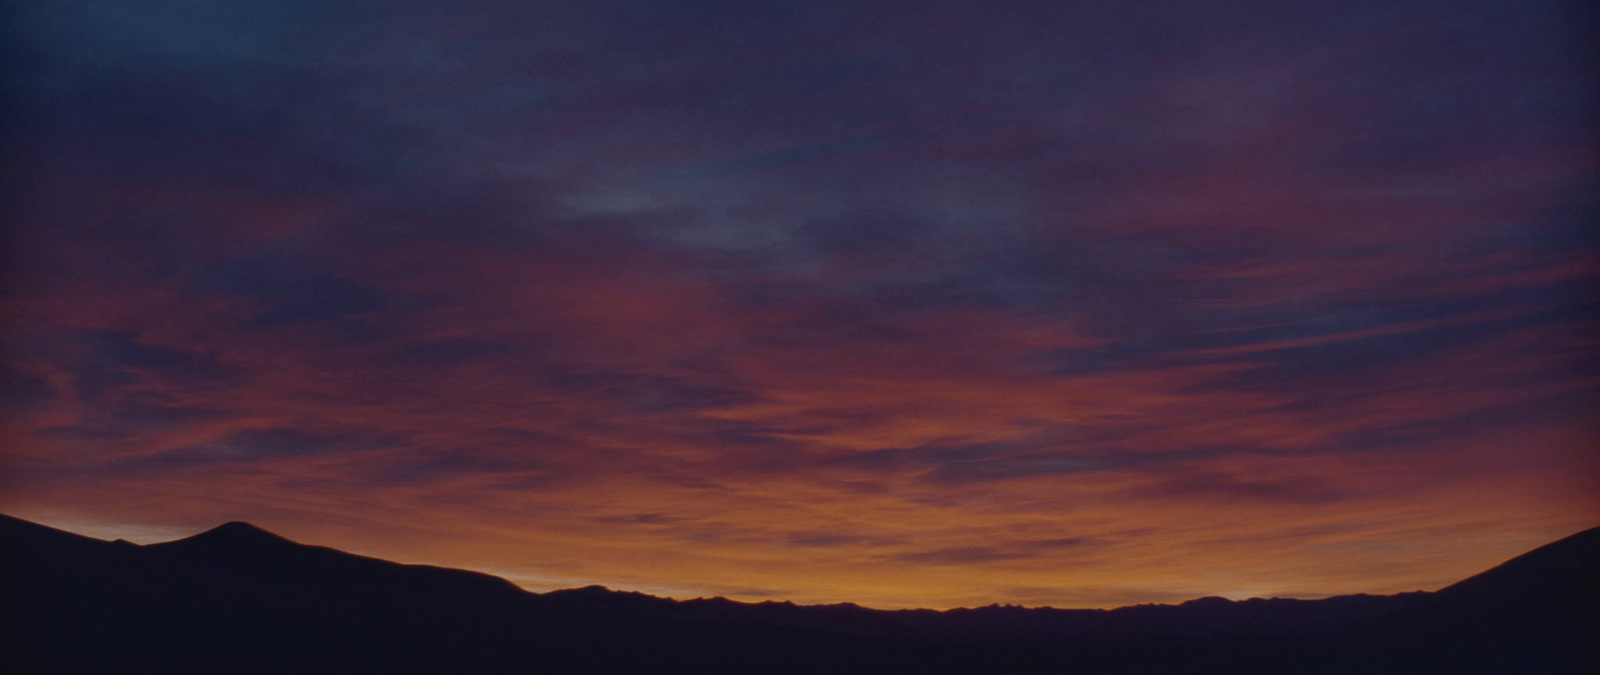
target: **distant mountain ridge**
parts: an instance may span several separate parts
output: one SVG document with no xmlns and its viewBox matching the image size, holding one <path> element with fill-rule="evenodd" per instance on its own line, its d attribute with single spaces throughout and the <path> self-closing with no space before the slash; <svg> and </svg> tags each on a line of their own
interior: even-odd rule
<svg viewBox="0 0 1600 675">
<path fill-rule="evenodd" d="M 243 522 L 231 522 L 185 539 L 145 546 L 96 540 L 0 514 L 0 671 L 22 673 L 197 672 L 265 673 L 585 673 L 654 671 L 836 673 L 917 672 L 921 673 L 1494 672 L 1600 673 L 1600 527 L 1575 534 L 1436 592 L 1383 596 L 1353 595 L 1318 600 L 1201 598 L 1177 605 L 1143 605 L 1103 611 L 993 606 L 950 610 L 873 610 L 849 604 L 806 606 L 775 602 L 744 603 L 718 598 L 680 601 L 595 587 L 531 594 L 498 577 L 462 570 L 396 563 L 297 543 Z"/>
</svg>

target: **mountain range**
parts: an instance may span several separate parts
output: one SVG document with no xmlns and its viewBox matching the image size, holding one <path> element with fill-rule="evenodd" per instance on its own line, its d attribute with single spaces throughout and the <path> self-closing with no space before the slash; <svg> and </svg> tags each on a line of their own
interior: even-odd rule
<svg viewBox="0 0 1600 675">
<path fill-rule="evenodd" d="M 291 541 L 246 523 L 232 522 L 182 540 L 146 545 L 95 539 L 0 515 L 0 670 L 10 673 L 630 673 L 1592 673 L 1600 672 L 1600 527 L 1574 534 L 1436 592 L 1331 597 L 1322 600 L 1201 598 L 1175 605 L 1141 605 L 1105 611 L 1000 606 L 945 610 L 874 610 L 850 604 L 807 606 L 776 602 L 746 603 L 720 599 L 673 600 L 596 586 L 534 594 L 494 576 L 462 570 L 396 563 Z"/>
</svg>

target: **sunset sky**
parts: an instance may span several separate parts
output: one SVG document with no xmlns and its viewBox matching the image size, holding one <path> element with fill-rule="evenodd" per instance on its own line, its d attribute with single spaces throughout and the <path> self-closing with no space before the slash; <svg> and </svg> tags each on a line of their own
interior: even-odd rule
<svg viewBox="0 0 1600 675">
<path fill-rule="evenodd" d="M 4 89 L 0 512 L 96 536 L 157 542 L 243 519 L 294 539 L 381 557 L 491 571 L 535 591 L 594 584 L 671 596 L 940 608 L 1004 603 L 1094 608 L 1213 595 L 1311 597 L 1433 589 L 1600 522 L 1600 24 L 1587 2 L 408 2 L 23 2 L 10 3 L 0 61 Z"/>
</svg>

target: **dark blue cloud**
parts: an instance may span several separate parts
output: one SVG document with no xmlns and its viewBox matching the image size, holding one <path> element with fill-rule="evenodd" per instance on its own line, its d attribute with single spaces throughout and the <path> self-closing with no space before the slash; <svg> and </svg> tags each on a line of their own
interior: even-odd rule
<svg viewBox="0 0 1600 675">
<path fill-rule="evenodd" d="M 712 381 L 701 381 L 693 378 L 613 370 L 557 367 L 546 370 L 546 384 L 561 393 L 617 405 L 628 411 L 646 414 L 659 414 L 717 408 L 746 404 L 759 400 L 759 395 L 749 390 Z"/>
<path fill-rule="evenodd" d="M 209 353 L 184 350 L 142 341 L 131 333 L 118 331 L 96 331 L 65 336 L 65 340 L 54 346 L 43 348 L 74 376 L 73 382 L 80 399 L 91 402 L 99 401 L 120 388 L 140 382 L 149 382 L 161 387 L 172 386 L 195 391 L 206 391 L 237 384 L 240 373 Z"/>
<path fill-rule="evenodd" d="M 43 406 L 55 398 L 56 393 L 48 381 L 13 368 L 0 366 L 0 409 L 5 415 L 22 414 Z"/>
<path fill-rule="evenodd" d="M 299 266 L 296 260 L 248 259 L 226 261 L 212 264 L 190 276 L 186 283 L 186 289 L 195 294 L 225 294 L 249 299 L 257 305 L 250 319 L 254 323 L 269 326 L 311 323 L 382 310 L 390 306 L 390 296 L 378 288 L 311 267 Z"/>
<path fill-rule="evenodd" d="M 1500 430 L 1537 428 L 1574 421 L 1590 425 L 1600 422 L 1595 411 L 1600 409 L 1600 392 L 1579 388 L 1551 393 L 1533 393 L 1552 380 L 1558 381 L 1567 379 L 1546 375 L 1541 378 L 1517 378 L 1505 384 L 1530 393 L 1512 394 L 1492 404 L 1474 409 L 1454 410 L 1444 415 L 1369 425 L 1339 435 L 1333 444 L 1342 452 L 1379 452 L 1394 455 L 1413 453 L 1448 454 L 1453 446 L 1462 441 L 1490 436 Z M 1344 401 L 1335 398 L 1312 411 L 1335 415 Z M 1543 378 L 1546 382 L 1529 381 Z"/>
<path fill-rule="evenodd" d="M 829 463 L 879 473 L 911 473 L 934 485 L 957 486 L 1005 480 L 1110 471 L 1203 459 L 1256 450 L 1203 447 L 1188 447 L 1166 451 L 1129 452 L 1122 437 L 1129 429 L 1106 426 L 1077 428 L 1068 436 L 1048 432 L 1024 441 L 1002 442 L 966 442 L 956 439 L 903 448 L 887 448 L 832 458 Z"/>
<path fill-rule="evenodd" d="M 474 338 L 446 338 L 417 342 L 399 347 L 381 359 L 385 363 L 400 366 L 441 367 L 496 361 L 515 356 L 523 351 L 519 347 L 504 342 Z"/>
<path fill-rule="evenodd" d="M 401 435 L 384 432 L 329 433 L 308 431 L 292 427 L 241 428 L 214 440 L 167 449 L 151 454 L 126 456 L 112 460 L 100 467 L 101 471 L 111 474 L 138 474 L 172 472 L 205 467 L 248 467 L 262 462 L 310 457 L 325 457 L 365 451 L 396 449 L 410 446 L 409 441 Z"/>
<path fill-rule="evenodd" d="M 1334 503 L 1357 498 L 1362 494 L 1321 476 L 1291 476 L 1256 480 L 1236 478 L 1209 472 L 1192 472 L 1165 478 L 1150 486 L 1132 491 L 1131 495 L 1168 501 L 1193 501 L 1250 502 L 1289 505 L 1317 505 Z"/>
<path fill-rule="evenodd" d="M 391 453 L 379 460 L 361 463 L 356 469 L 361 484 L 370 486 L 425 485 L 455 477 L 468 476 L 493 477 L 500 479 L 517 476 L 546 476 L 559 473 L 571 473 L 556 463 L 543 459 L 536 453 L 509 454 L 505 453 L 486 454 L 434 449 L 429 449 L 417 452 Z"/>
</svg>

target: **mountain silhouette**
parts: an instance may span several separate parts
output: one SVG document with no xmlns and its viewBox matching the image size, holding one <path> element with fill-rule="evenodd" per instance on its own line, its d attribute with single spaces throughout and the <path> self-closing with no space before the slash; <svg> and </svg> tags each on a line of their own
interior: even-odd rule
<svg viewBox="0 0 1600 675">
<path fill-rule="evenodd" d="M 948 610 L 874 610 L 850 604 L 807 606 L 776 602 L 744 603 L 718 598 L 680 601 L 594 587 L 535 594 L 488 574 L 422 565 L 406 565 L 294 542 L 249 524 L 235 521 L 182 540 L 148 545 L 103 541 L 0 515 L 0 670 L 10 673 L 625 673 L 637 672 L 762 673 L 1233 673 L 1600 672 L 1600 527 L 1547 545 L 1435 593 L 1342 596 L 1320 600 L 1203 598 L 1176 605 L 1143 605 L 1103 611 L 996 606 Z"/>
<path fill-rule="evenodd" d="M 294 543 L 284 538 L 246 522 L 232 521 L 185 539 L 156 545 L 161 546 L 179 546 L 228 548 L 243 547 L 269 548 Z"/>
<path fill-rule="evenodd" d="M 1459 604 L 1510 606 L 1528 604 L 1585 606 L 1592 609 L 1600 606 L 1600 566 L 1593 564 L 1600 559 L 1600 528 L 1594 528 L 1540 547 L 1486 571 L 1437 591 L 1439 596 Z"/>
</svg>

